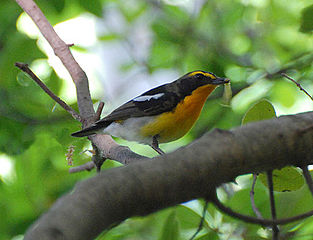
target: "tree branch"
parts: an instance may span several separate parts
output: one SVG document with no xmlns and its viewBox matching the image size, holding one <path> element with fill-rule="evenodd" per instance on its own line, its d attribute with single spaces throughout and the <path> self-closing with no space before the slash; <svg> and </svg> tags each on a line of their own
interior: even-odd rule
<svg viewBox="0 0 313 240">
<path fill-rule="evenodd" d="M 102 111 L 104 106 L 104 103 L 102 102 L 100 102 L 97 109 L 95 116 L 95 120 L 97 121 L 100 120 Z"/>
<path fill-rule="evenodd" d="M 311 175 L 309 171 L 308 166 L 303 166 L 301 167 L 303 174 L 303 175 L 305 179 L 309 189 L 313 197 L 313 181 Z"/>
<path fill-rule="evenodd" d="M 226 206 L 221 202 L 219 200 L 214 194 L 211 199 L 212 203 L 221 211 L 231 217 L 236 218 L 240 220 L 248 223 L 257 224 L 262 225 L 260 226 L 270 227 L 274 225 L 282 225 L 290 223 L 309 217 L 313 215 L 313 210 L 307 212 L 293 217 L 286 218 L 274 220 L 262 219 L 254 217 L 241 214 L 234 211 L 230 208 Z"/>
<path fill-rule="evenodd" d="M 76 86 L 77 94 L 77 101 L 79 109 L 80 115 L 83 119 L 88 119 L 94 115 L 94 111 L 90 94 L 89 90 L 88 79 L 85 73 L 73 57 L 69 49 L 69 45 L 68 45 L 57 35 L 55 31 L 42 12 L 33 0 L 15 0 L 32 19 L 39 29 L 42 34 L 49 43 L 53 49 L 56 56 L 59 57 L 63 64 L 70 74 Z"/>
<path fill-rule="evenodd" d="M 64 109 L 73 116 L 73 118 L 79 121 L 81 121 L 81 118 L 79 114 L 73 109 L 69 106 L 61 99 L 57 96 L 40 80 L 30 69 L 27 64 L 16 62 L 15 65 L 17 67 L 23 71 L 31 77 L 47 94 Z"/>
<path fill-rule="evenodd" d="M 288 79 L 294 83 L 295 83 L 298 88 L 302 91 L 313 101 L 313 97 L 303 88 L 302 87 L 299 83 L 292 78 L 290 77 L 285 73 L 281 73 L 281 77 L 282 76 Z"/>
<path fill-rule="evenodd" d="M 211 191 L 222 183 L 230 181 L 237 176 L 251 171 L 256 172 L 269 170 L 287 165 L 298 165 L 298 160 L 308 164 L 312 159 L 312 127 L 303 133 L 303 129 L 308 127 L 313 121 L 312 113 L 281 118 L 276 122 L 268 120 L 269 125 L 263 123 L 253 124 L 231 131 L 216 130 L 187 147 L 173 153 L 156 158 L 151 161 L 144 161 L 107 171 L 77 185 L 74 191 L 60 199 L 45 216 L 36 222 L 26 235 L 24 239 L 92 239 L 104 229 L 122 221 L 130 216 L 145 215 L 162 208 L 174 205 L 194 198 L 203 197 L 207 191 Z M 31 0 L 16 0 L 21 7 L 28 13 L 52 47 L 54 51 L 68 70 L 76 86 L 77 91 L 78 105 L 83 126 L 87 126 L 94 121 L 94 111 L 89 91 L 87 76 L 72 56 L 68 45 L 61 40 L 35 3 Z M 140 156 L 116 144 L 111 137 L 104 135 L 96 135 L 89 138 L 100 151 L 104 158 L 118 159 L 126 164 L 132 160 L 136 161 L 143 160 Z"/>
<path fill-rule="evenodd" d="M 249 196 L 250 194 L 250 199 L 253 212 L 255 213 L 258 218 L 263 219 L 262 215 L 259 210 L 256 206 L 254 196 L 255 192 L 254 191 L 255 186 L 258 174 L 254 173 L 253 174 L 253 180 L 250 193 Z"/>
<path fill-rule="evenodd" d="M 174 152 L 157 157 L 149 161 L 143 161 L 105 171 L 92 178 L 78 184 L 71 193 L 63 197 L 27 231 L 24 239 L 92 239 L 105 229 L 132 216 L 141 216 L 149 214 L 163 208 L 167 207 L 196 198 L 205 198 L 208 192 L 212 192 L 223 183 L 232 181 L 237 176 L 252 172 L 260 172 L 291 165 L 310 164 L 313 160 L 313 129 L 304 133 L 300 131 L 313 122 L 313 112 L 285 116 L 260 122 L 251 123 L 229 131 L 221 130 L 215 130 L 189 145 Z M 291 219 L 296 220 L 302 219 L 297 216 L 292 218 L 274 221 L 277 225 Z M 313 211 L 299 216 L 303 217 L 312 215 Z M 267 219 L 269 227 L 273 225 L 273 221 Z M 266 220 L 255 218 L 259 223 Z"/>
<path fill-rule="evenodd" d="M 69 170 L 69 173 L 74 173 L 84 171 L 88 171 L 92 170 L 95 166 L 94 162 L 92 161 L 90 161 L 86 163 L 75 167 L 71 167 Z"/>
<path fill-rule="evenodd" d="M 202 214 L 200 222 L 196 231 L 189 240 L 191 240 L 195 239 L 195 238 L 199 233 L 202 229 L 205 221 L 205 216 L 208 208 L 209 200 L 208 202 L 206 199 L 205 204 L 203 208 Z"/>
<path fill-rule="evenodd" d="M 272 170 L 270 170 L 266 172 L 267 178 L 267 182 L 269 191 L 270 203 L 272 220 L 275 221 L 276 221 L 277 217 L 276 214 L 276 210 L 274 194 L 274 190 L 273 177 Z M 278 224 L 273 224 L 272 227 L 272 239 L 274 240 L 278 240 L 279 238 L 279 229 L 277 225 Z"/>
<path fill-rule="evenodd" d="M 59 57 L 63 64 L 70 74 L 76 87 L 77 97 L 77 101 L 82 124 L 84 128 L 94 123 L 100 113 L 95 114 L 89 90 L 88 79 L 84 71 L 75 60 L 72 55 L 67 44 L 58 36 L 49 22 L 33 0 L 15 0 L 32 19 L 39 29 L 54 51 L 55 55 Z M 122 163 L 127 164 L 133 161 L 143 160 L 143 157 L 131 151 L 129 148 L 118 145 L 109 135 L 96 135 L 89 138 L 92 142 L 92 145 L 96 147 L 104 159 L 105 158 L 113 159 Z M 99 110 L 101 109 L 101 104 Z"/>
</svg>

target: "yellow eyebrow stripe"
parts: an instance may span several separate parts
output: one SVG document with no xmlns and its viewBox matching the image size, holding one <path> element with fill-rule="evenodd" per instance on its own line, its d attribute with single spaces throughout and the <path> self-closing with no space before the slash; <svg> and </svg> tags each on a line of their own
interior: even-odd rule
<svg viewBox="0 0 313 240">
<path fill-rule="evenodd" d="M 200 71 L 193 71 L 195 72 L 191 72 L 189 75 L 190 77 L 196 75 L 197 74 L 201 74 L 205 76 L 210 77 L 212 79 L 216 79 L 216 77 L 212 74 L 206 72 Z"/>
</svg>

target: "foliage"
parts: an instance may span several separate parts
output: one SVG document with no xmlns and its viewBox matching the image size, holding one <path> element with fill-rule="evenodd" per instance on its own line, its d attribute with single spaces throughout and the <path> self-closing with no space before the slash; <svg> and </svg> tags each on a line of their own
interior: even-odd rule
<svg viewBox="0 0 313 240">
<path fill-rule="evenodd" d="M 290 167 L 285 167 L 282 169 L 275 169 L 273 172 L 273 187 L 275 191 L 279 191 L 283 192 L 290 191 L 294 191 L 299 189 L 304 185 L 304 180 L 301 174 L 296 168 Z M 242 124 L 246 124 L 250 122 L 259 121 L 277 117 L 276 116 L 275 110 L 273 106 L 269 101 L 262 99 L 257 103 L 250 108 L 243 117 Z M 268 186 L 267 181 L 266 174 L 261 173 L 259 177 L 262 182 L 265 186 Z"/>
<path fill-rule="evenodd" d="M 290 114 L 312 109 L 312 103 L 294 84 L 276 74 L 282 69 L 298 80 L 307 91 L 313 92 L 312 45 L 312 7 L 310 0 L 294 1 L 273 0 L 202 1 L 152 1 L 137 0 L 123 1 L 93 1 L 73 0 L 69 1 L 59 0 L 46 1 L 38 0 L 38 4 L 53 25 L 84 15 L 93 16 L 98 23 L 98 34 L 94 45 L 111 46 L 125 46 L 129 56 L 114 65 L 109 65 L 109 70 L 101 77 L 88 77 L 107 82 L 106 87 L 114 86 L 115 102 L 124 100 L 121 92 L 129 92 L 134 97 L 135 92 L 124 79 L 134 79 L 143 72 L 148 79 L 152 79 L 161 72 L 179 75 L 195 69 L 208 70 L 232 80 L 233 99 L 230 106 L 223 106 L 221 99 L 223 88 L 218 88 L 207 102 L 199 120 L 188 136 L 178 141 L 161 147 L 167 151 L 189 142 L 215 127 L 227 129 L 240 125 L 242 117 L 249 107 L 262 98 L 270 100 L 278 114 Z M 22 11 L 14 1 L 1 0 L 0 17 L 0 117 L 0 167 L 9 162 L 13 168 L 6 174 L 0 170 L 0 211 L 5 220 L 0 222 L 0 239 L 19 239 L 26 229 L 64 193 L 70 191 L 77 181 L 92 176 L 94 172 L 69 174 L 65 156 L 69 147 L 75 145 L 74 164 L 79 165 L 89 160 L 90 156 L 80 153 L 88 148 L 87 141 L 74 139 L 69 135 L 80 127 L 71 117 L 55 104 L 38 86 L 13 66 L 16 61 L 25 62 L 37 69 L 39 61 L 46 66 L 41 78 L 58 96 L 75 96 L 74 87 L 64 93 L 66 83 L 60 73 L 49 68 L 47 52 L 38 47 L 37 38 L 31 38 L 17 28 L 16 24 Z M 203 201 L 193 201 L 141 218 L 132 218 L 113 229 L 102 234 L 98 239 L 188 239 L 196 230 L 201 216 Z M 221 214 L 209 205 L 204 227 L 197 239 L 247 239 L 269 238 L 268 230 L 255 225 L 244 224 Z M 218 191 L 226 204 L 243 213 L 253 215 L 249 197 L 251 178 L 247 176 L 237 178 L 238 185 L 229 184 Z M 283 218 L 311 209 L 311 199 L 305 186 L 296 191 L 288 193 L 276 193 L 278 216 Z M 283 235 L 296 238 L 313 234 L 312 222 L 310 218 L 300 222 L 283 226 L 281 230 Z M 266 217 L 270 217 L 267 189 L 257 181 L 255 198 L 258 208 Z M 145 51 L 139 52 L 143 48 L 137 31 L 142 24 L 149 44 Z M 134 150 L 147 155 L 147 149 L 137 144 L 122 142 L 131 145 Z M 73 51 L 82 54 L 93 50 L 77 44 Z M 109 160 L 104 167 L 113 167 L 118 165 Z M 150 86 L 151 82 L 140 82 L 141 86 Z M 101 95 L 109 94 L 106 88 Z M 78 25 L 74 30 L 81 31 Z M 77 105 L 70 102 L 74 109 Z"/>
</svg>

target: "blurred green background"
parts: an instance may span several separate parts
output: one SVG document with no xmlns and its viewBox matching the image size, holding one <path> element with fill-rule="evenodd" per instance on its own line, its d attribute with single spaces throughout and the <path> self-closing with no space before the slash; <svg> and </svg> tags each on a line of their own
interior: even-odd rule
<svg viewBox="0 0 313 240">
<path fill-rule="evenodd" d="M 278 75 L 283 70 L 298 81 L 308 92 L 313 93 L 313 37 L 313 6 L 311 0 L 291 1 L 287 0 L 224 0 L 198 1 L 178 0 L 157 1 L 131 0 L 125 1 L 95 0 L 91 1 L 77 0 L 41 0 L 36 2 L 64 41 L 75 44 L 71 49 L 75 57 L 87 73 L 90 80 L 90 87 L 96 108 L 100 99 L 105 102 L 104 114 L 133 97 L 155 86 L 172 81 L 189 71 L 200 69 L 213 72 L 220 76 L 230 78 L 232 82 L 233 98 L 230 104 L 225 104 L 222 99 L 223 87 L 218 88 L 207 102 L 199 120 L 187 136 L 172 143 L 161 145 L 162 150 L 170 151 L 187 144 L 215 127 L 229 129 L 240 125 L 243 115 L 253 104 L 264 98 L 272 103 L 278 116 L 313 110 L 312 101 L 291 82 Z M 27 228 L 63 194 L 71 190 L 77 181 L 94 176 L 95 171 L 69 174 L 65 153 L 74 145 L 74 167 L 90 160 L 90 155 L 83 151 L 91 148 L 87 140 L 73 139 L 69 134 L 80 129 L 80 124 L 74 121 L 71 116 L 58 106 L 30 79 L 13 66 L 15 62 L 27 62 L 37 75 L 60 97 L 77 110 L 75 88 L 69 76 L 29 18 L 14 1 L 0 0 L 0 198 L 0 239 L 22 239 Z M 196 200 L 145 217 L 129 219 L 117 227 L 100 235 L 97 239 L 188 239 L 195 232 L 201 217 L 203 202 Z M 196 239 L 270 239 L 270 231 L 259 226 L 240 222 L 219 213 L 213 206 L 209 206 L 204 227 Z M 243 213 L 253 215 L 249 198 L 251 175 L 237 178 L 238 185 L 230 184 L 219 189 L 219 195 L 226 204 Z M 278 217 L 284 217 L 303 212 L 312 208 L 312 199 L 305 186 L 296 191 L 277 194 Z M 289 239 L 313 239 L 313 222 L 311 218 L 281 227 L 281 235 Z M 269 217 L 268 192 L 259 180 L 256 187 L 256 204 L 265 217 Z M 132 150 L 150 157 L 156 155 L 149 147 L 117 139 L 119 143 L 130 146 Z M 103 169 L 119 166 L 115 161 L 105 161 Z"/>
</svg>

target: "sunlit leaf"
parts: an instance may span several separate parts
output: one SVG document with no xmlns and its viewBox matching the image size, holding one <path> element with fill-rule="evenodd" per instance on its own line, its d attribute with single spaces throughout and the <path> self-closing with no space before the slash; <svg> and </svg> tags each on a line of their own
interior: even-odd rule
<svg viewBox="0 0 313 240">
<path fill-rule="evenodd" d="M 299 173 L 297 169 L 293 167 L 285 167 L 279 170 L 275 169 L 272 174 L 273 176 L 273 181 L 274 191 L 282 192 L 286 192 L 295 191 L 299 189 L 304 185 L 304 181 L 303 177 L 301 173 Z M 265 186 L 268 186 L 267 182 L 267 178 L 265 174 L 260 174 L 260 178 L 262 182 Z"/>
<path fill-rule="evenodd" d="M 74 46 L 71 46 L 71 50 L 73 50 L 77 51 L 81 53 L 88 53 L 88 49 L 85 47 L 76 45 L 72 45 Z"/>
<path fill-rule="evenodd" d="M 276 117 L 275 109 L 274 108 L 271 103 L 267 100 L 263 99 L 264 100 L 261 100 L 250 108 L 246 113 L 243 119 L 242 120 L 242 124 L 246 124 L 250 122 L 259 121 L 269 119 L 275 117 Z"/>
<path fill-rule="evenodd" d="M 296 99 L 296 94 L 299 90 L 297 89 L 293 83 L 286 81 L 276 81 L 274 85 L 271 92 L 271 97 L 273 101 L 278 102 L 284 106 L 287 107 L 292 107 L 295 102 L 297 98 Z"/>
<path fill-rule="evenodd" d="M 115 33 L 110 33 L 112 34 L 107 34 L 99 36 L 98 39 L 101 41 L 110 41 L 117 40 L 121 39 L 121 36 L 120 35 Z"/>
<path fill-rule="evenodd" d="M 302 175 L 293 167 L 287 167 L 280 170 L 273 170 L 273 178 L 274 190 L 282 192 L 290 191 L 294 191 L 302 187 L 303 183 L 304 184 Z M 245 124 L 250 122 L 263 120 L 271 118 L 276 117 L 275 110 L 269 101 L 265 100 L 262 100 L 249 109 L 243 119 L 242 124 Z M 260 174 L 260 177 L 263 183 L 267 186 L 266 175 L 264 174 Z"/>
<path fill-rule="evenodd" d="M 179 226 L 175 211 L 176 210 L 172 211 L 166 220 L 164 224 L 161 236 L 159 239 L 160 240 L 178 240 L 179 238 Z"/>
<path fill-rule="evenodd" d="M 220 239 L 218 233 L 213 231 L 211 231 L 207 233 L 202 235 L 200 233 L 199 236 L 194 239 L 197 240 L 216 240 Z"/>
<path fill-rule="evenodd" d="M 178 206 L 176 210 L 176 215 L 179 220 L 180 226 L 180 227 L 182 230 L 193 229 L 197 228 L 202 216 L 203 206 L 198 202 L 197 202 L 191 206 L 181 205 Z"/>
</svg>

